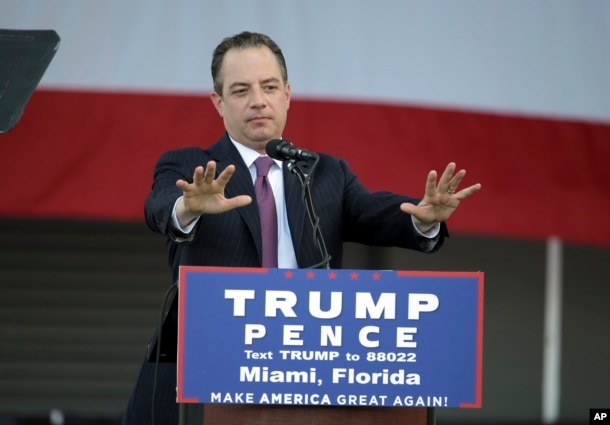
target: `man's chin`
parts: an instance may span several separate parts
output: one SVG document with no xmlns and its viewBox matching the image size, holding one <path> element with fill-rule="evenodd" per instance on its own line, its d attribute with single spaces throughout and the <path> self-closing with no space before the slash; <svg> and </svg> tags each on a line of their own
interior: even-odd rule
<svg viewBox="0 0 610 425">
<path fill-rule="evenodd" d="M 269 141 L 275 139 L 279 139 L 280 137 L 273 134 L 269 132 L 264 132 L 259 133 L 251 134 L 249 138 L 251 142 L 255 143 L 264 147 Z"/>
<path fill-rule="evenodd" d="M 259 151 L 264 152 L 267 144 L 271 140 L 280 138 L 279 137 L 267 135 L 263 135 L 257 134 L 259 135 L 248 135 L 246 140 L 236 140 L 246 146 Z"/>
</svg>

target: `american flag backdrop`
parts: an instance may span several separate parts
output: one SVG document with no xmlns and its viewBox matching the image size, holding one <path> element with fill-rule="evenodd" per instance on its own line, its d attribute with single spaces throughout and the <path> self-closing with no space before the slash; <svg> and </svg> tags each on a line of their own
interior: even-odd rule
<svg viewBox="0 0 610 425">
<path fill-rule="evenodd" d="M 246 30 L 268 33 L 280 46 L 286 57 L 293 98 L 284 137 L 299 146 L 344 157 L 363 182 L 373 190 L 385 189 L 421 197 L 427 172 L 453 161 L 468 171 L 465 184 L 482 183 L 484 190 L 462 204 L 451 220 L 451 233 L 539 239 L 555 236 L 569 242 L 610 246 L 610 191 L 610 15 L 609 3 L 559 0 L 554 2 L 468 0 L 457 2 L 314 0 L 203 1 L 121 0 L 90 1 L 72 0 L 0 0 L 0 29 L 54 29 L 61 37 L 60 47 L 15 129 L 0 136 L 0 216 L 35 217 L 143 221 L 143 204 L 152 182 L 153 166 L 162 151 L 185 146 L 209 146 L 222 135 L 223 126 L 208 97 L 212 86 L 209 68 L 212 51 L 222 38 Z"/>
</svg>

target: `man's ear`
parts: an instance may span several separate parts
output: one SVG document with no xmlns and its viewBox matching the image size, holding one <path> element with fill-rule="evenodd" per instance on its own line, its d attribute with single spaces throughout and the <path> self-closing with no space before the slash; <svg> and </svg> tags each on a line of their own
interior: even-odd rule
<svg viewBox="0 0 610 425">
<path fill-rule="evenodd" d="M 287 104 L 289 110 L 290 104 L 291 95 L 290 92 L 291 90 L 290 83 L 287 82 L 284 88 L 284 92 L 286 97 Z"/>
<path fill-rule="evenodd" d="M 221 96 L 213 90 L 210 97 L 213 104 L 217 111 L 222 118 L 223 115 L 223 100 Z"/>
</svg>

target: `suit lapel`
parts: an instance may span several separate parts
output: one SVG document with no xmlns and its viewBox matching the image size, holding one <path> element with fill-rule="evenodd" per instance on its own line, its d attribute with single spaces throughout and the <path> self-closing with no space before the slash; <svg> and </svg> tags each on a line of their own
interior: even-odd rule
<svg viewBox="0 0 610 425">
<path fill-rule="evenodd" d="M 225 197 L 230 198 L 240 195 L 248 195 L 252 197 L 253 202 L 245 207 L 237 208 L 235 211 L 239 214 L 246 224 L 251 234 L 258 253 L 259 258 L 262 258 L 261 231 L 259 215 L 254 188 L 250 172 L 243 161 L 243 159 L 226 134 L 217 144 L 208 149 L 211 159 L 215 160 L 217 164 L 217 174 L 231 164 L 235 165 L 236 169 L 225 190 Z"/>
</svg>

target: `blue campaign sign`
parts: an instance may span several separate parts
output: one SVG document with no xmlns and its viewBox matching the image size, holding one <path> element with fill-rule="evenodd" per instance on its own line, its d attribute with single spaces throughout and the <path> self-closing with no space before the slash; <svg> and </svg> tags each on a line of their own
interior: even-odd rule
<svg viewBox="0 0 610 425">
<path fill-rule="evenodd" d="M 179 286 L 178 403 L 224 403 L 384 406 L 457 407 L 481 407 L 483 307 L 483 272 L 416 272 L 398 271 L 181 267 Z"/>
</svg>

